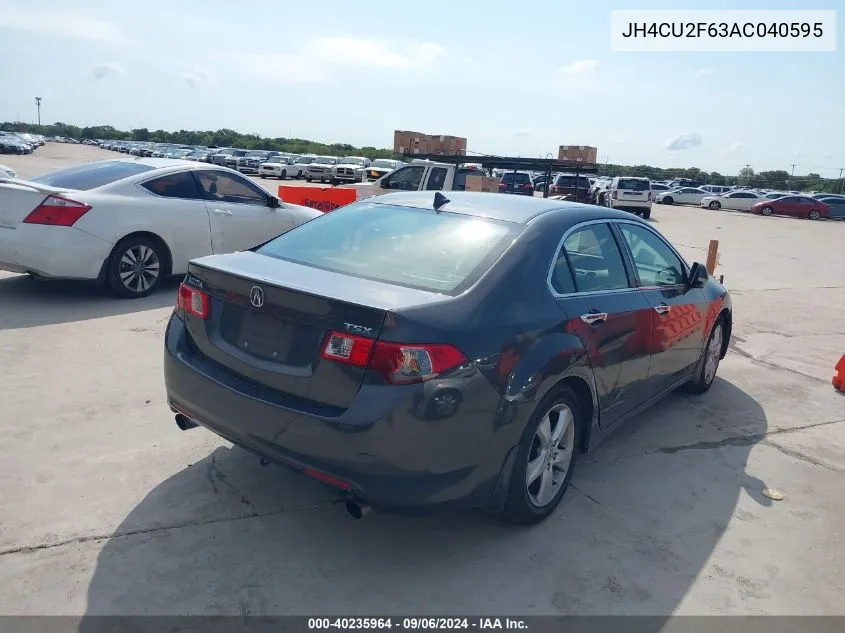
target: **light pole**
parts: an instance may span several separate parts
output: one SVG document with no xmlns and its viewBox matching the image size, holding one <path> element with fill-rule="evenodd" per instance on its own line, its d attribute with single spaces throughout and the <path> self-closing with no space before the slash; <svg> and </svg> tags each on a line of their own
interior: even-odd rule
<svg viewBox="0 0 845 633">
<path fill-rule="evenodd" d="M 40 112 L 41 101 L 42 101 L 41 97 L 35 97 L 35 101 L 37 109 L 37 118 L 38 124 L 40 127 L 41 123 Z"/>
</svg>

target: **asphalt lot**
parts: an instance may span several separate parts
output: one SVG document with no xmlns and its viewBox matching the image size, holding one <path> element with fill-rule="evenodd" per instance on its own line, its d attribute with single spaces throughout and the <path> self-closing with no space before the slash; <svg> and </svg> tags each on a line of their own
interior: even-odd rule
<svg viewBox="0 0 845 633">
<path fill-rule="evenodd" d="M 257 459 L 201 429 L 179 432 L 165 401 L 161 365 L 163 330 L 174 303 L 177 282 L 143 300 L 119 301 L 83 284 L 37 282 L 0 272 L 0 403 L 0 614 L 396 614 L 843 614 L 845 589 L 845 399 L 830 384 L 834 364 L 845 351 L 845 224 L 657 206 L 651 218 L 690 260 L 704 260 L 709 239 L 720 239 L 720 266 L 735 303 L 734 342 L 711 391 L 702 397 L 673 396 L 620 430 L 595 452 L 582 457 L 565 500 L 551 519 L 529 530 L 507 525 L 481 514 L 412 518 L 372 513 L 360 522 L 349 519 L 322 485 L 273 466 L 261 467 Z M 0 157 L 25 177 L 110 153 L 84 146 L 48 145 L 29 157 Z M 760 494 L 766 486 L 781 491 L 786 499 L 774 503 Z"/>
</svg>

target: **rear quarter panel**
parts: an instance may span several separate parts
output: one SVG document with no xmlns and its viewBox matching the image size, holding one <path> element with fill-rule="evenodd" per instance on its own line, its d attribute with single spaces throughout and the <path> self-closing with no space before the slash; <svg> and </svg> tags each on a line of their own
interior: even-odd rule
<svg viewBox="0 0 845 633">
<path fill-rule="evenodd" d="M 139 232 L 147 232 L 159 236 L 169 248 L 173 261 L 172 271 L 175 275 L 185 273 L 190 259 L 211 254 L 210 227 L 205 203 L 201 201 L 160 198 L 130 191 L 130 195 L 123 195 L 118 191 L 108 193 L 90 192 L 79 199 L 91 205 L 92 209 L 77 222 L 76 227 L 114 245 L 128 235 Z"/>
</svg>

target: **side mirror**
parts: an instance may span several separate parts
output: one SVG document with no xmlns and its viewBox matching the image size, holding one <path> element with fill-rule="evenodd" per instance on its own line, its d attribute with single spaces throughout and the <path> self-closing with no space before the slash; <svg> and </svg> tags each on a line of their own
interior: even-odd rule
<svg viewBox="0 0 845 633">
<path fill-rule="evenodd" d="M 280 203 L 279 199 L 274 196 L 269 196 L 268 199 L 267 206 L 272 209 L 278 208 L 281 206 Z"/>
<path fill-rule="evenodd" d="M 689 288 L 701 287 L 706 283 L 710 276 L 705 265 L 696 262 L 692 264 L 689 275 L 688 284 Z"/>
</svg>

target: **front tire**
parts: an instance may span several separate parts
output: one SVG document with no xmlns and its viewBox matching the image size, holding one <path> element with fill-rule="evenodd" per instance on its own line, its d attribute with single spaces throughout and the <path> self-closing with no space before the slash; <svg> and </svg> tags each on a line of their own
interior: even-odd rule
<svg viewBox="0 0 845 633">
<path fill-rule="evenodd" d="M 768 206 L 764 206 L 761 210 L 761 214 L 765 216 L 770 216 L 774 213 L 772 207 Z"/>
<path fill-rule="evenodd" d="M 721 209 L 721 203 L 717 201 L 713 201 L 709 203 L 709 208 L 714 211 L 717 210 Z"/>
<path fill-rule="evenodd" d="M 670 196 L 666 196 L 668 197 L 664 197 L 661 201 L 662 204 L 670 205 L 674 204 L 674 199 Z"/>
<path fill-rule="evenodd" d="M 306 176 L 305 178 L 306 182 L 310 183 L 311 181 L 311 180 L 310 176 Z"/>
<path fill-rule="evenodd" d="M 722 350 L 724 343 L 724 319 L 720 316 L 715 322 L 700 360 L 697 366 L 694 378 L 684 385 L 684 390 L 693 394 L 703 394 L 709 390 L 715 378 L 721 358 Z"/>
<path fill-rule="evenodd" d="M 547 395 L 538 405 L 527 426 L 520 444 L 511 476 L 507 500 L 501 513 L 502 517 L 513 522 L 529 525 L 538 523 L 548 517 L 558 505 L 568 487 L 576 463 L 576 449 L 580 441 L 582 416 L 575 393 L 566 386 L 560 386 Z"/>
<path fill-rule="evenodd" d="M 287 178 L 287 174 L 286 170 L 282 170 L 282 171 L 279 178 L 280 180 L 284 180 Z"/>
<path fill-rule="evenodd" d="M 107 269 L 107 284 L 112 291 L 119 296 L 126 298 L 140 298 L 151 294 L 159 285 L 166 274 L 164 253 L 160 245 L 146 238 L 138 236 L 125 239 L 116 246 L 110 257 Z"/>
<path fill-rule="evenodd" d="M 813 220 L 818 220 L 821 218 L 821 214 L 817 209 L 816 211 L 815 209 L 810 211 L 808 215 L 808 219 Z"/>
</svg>

